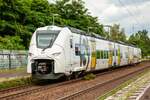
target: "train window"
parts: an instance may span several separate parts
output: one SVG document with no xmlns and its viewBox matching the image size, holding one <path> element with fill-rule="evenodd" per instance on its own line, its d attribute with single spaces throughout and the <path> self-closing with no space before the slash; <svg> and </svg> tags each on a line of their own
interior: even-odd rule
<svg viewBox="0 0 150 100">
<path fill-rule="evenodd" d="M 105 52 L 103 50 L 103 59 L 105 59 Z"/>
<path fill-rule="evenodd" d="M 104 59 L 107 59 L 107 51 L 104 51 Z"/>
<path fill-rule="evenodd" d="M 118 51 L 116 50 L 113 51 L 113 56 L 118 56 Z"/>
<path fill-rule="evenodd" d="M 90 55 L 90 52 L 89 47 L 86 47 L 87 53 L 86 51 L 86 55 Z"/>
<path fill-rule="evenodd" d="M 73 43 L 71 38 L 70 41 L 70 48 L 73 48 Z"/>
<path fill-rule="evenodd" d="M 103 53 L 103 59 L 105 59 L 105 55 L 106 55 L 104 50 Z"/>
<path fill-rule="evenodd" d="M 106 58 L 105 57 L 105 53 L 106 52 L 102 51 L 102 59 Z"/>
<path fill-rule="evenodd" d="M 103 51 L 103 59 L 105 59 L 105 51 Z"/>
<path fill-rule="evenodd" d="M 122 53 L 120 51 L 120 57 L 122 60 L 123 56 Z"/>
<path fill-rule="evenodd" d="M 114 49 L 112 52 L 113 57 L 115 54 L 114 53 Z"/>
<path fill-rule="evenodd" d="M 37 31 L 36 37 L 37 47 L 40 48 L 44 48 L 42 49 L 46 48 L 51 47 L 56 39 L 60 31 L 49 31 L 45 30 L 47 31 L 43 30 L 39 30 L 41 31 Z"/>
<path fill-rule="evenodd" d="M 99 51 L 100 58 L 101 60 L 101 51 Z"/>
<path fill-rule="evenodd" d="M 125 52 L 125 57 L 128 58 L 128 54 L 129 53 Z"/>
<path fill-rule="evenodd" d="M 108 58 L 109 60 L 110 51 L 108 51 Z"/>
<path fill-rule="evenodd" d="M 96 58 L 99 59 L 100 59 L 100 51 L 98 49 L 96 52 Z"/>
<path fill-rule="evenodd" d="M 118 50 L 116 50 L 116 56 L 118 56 Z"/>
<path fill-rule="evenodd" d="M 75 55 L 78 56 L 80 55 L 80 45 L 79 44 L 75 44 Z"/>
<path fill-rule="evenodd" d="M 108 59 L 108 51 L 106 51 L 106 59 Z"/>
<path fill-rule="evenodd" d="M 104 55 L 103 56 L 103 51 L 101 51 L 101 59 L 103 59 Z"/>
</svg>

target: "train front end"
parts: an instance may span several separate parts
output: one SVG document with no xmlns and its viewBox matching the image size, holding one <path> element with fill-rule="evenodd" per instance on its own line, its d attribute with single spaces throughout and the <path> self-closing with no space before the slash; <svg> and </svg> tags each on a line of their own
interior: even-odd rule
<svg viewBox="0 0 150 100">
<path fill-rule="evenodd" d="M 64 35 L 64 40 L 67 35 L 68 34 L 63 34 L 62 29 L 62 28 L 54 26 L 45 26 L 47 27 L 38 28 L 34 33 L 31 40 L 29 50 L 28 61 L 27 72 L 32 74 L 32 78 L 41 80 L 46 79 L 57 79 L 64 75 L 65 69 L 64 64 L 65 66 L 65 62 L 63 50 L 64 48 L 62 43 L 64 42 L 63 37 Z"/>
</svg>

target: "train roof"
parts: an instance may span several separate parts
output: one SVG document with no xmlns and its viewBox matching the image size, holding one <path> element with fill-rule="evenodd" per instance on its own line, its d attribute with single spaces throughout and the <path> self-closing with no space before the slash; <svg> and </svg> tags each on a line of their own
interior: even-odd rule
<svg viewBox="0 0 150 100">
<path fill-rule="evenodd" d="M 124 45 L 133 47 L 137 48 L 139 48 L 134 45 L 125 43 L 125 42 L 120 41 L 116 41 L 108 39 L 106 39 L 106 38 L 92 32 L 89 33 L 82 30 L 77 29 L 72 27 L 67 26 L 71 31 L 73 33 L 81 34 L 82 35 L 89 36 L 100 39 L 112 42 L 117 43 Z"/>
<path fill-rule="evenodd" d="M 137 48 L 139 47 L 133 46 L 135 45 L 125 43 L 121 41 L 115 41 L 110 39 L 106 39 L 106 38 L 92 32 L 86 32 L 82 30 L 68 26 L 64 26 L 68 28 L 69 28 L 72 33 L 75 33 L 83 35 L 92 37 L 107 41 L 108 41 L 121 44 L 124 45 L 133 47 Z M 60 26 L 55 26 L 51 25 L 53 26 L 47 26 L 38 28 L 37 31 L 40 30 L 46 30 L 53 29 L 56 30 L 54 29 L 60 30 L 65 27 L 63 26 L 58 27 Z"/>
</svg>

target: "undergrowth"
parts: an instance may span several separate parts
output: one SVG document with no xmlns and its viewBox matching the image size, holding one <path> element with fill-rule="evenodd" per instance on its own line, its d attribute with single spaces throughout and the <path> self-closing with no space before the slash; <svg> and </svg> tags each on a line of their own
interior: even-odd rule
<svg viewBox="0 0 150 100">
<path fill-rule="evenodd" d="M 86 75 L 82 78 L 85 80 L 90 80 L 95 78 L 97 76 L 92 73 L 91 73 Z"/>
<path fill-rule="evenodd" d="M 32 79 L 30 77 L 26 77 L 26 78 L 15 79 L 7 81 L 1 82 L 0 83 L 0 89 L 4 89 L 12 87 L 22 86 L 32 84 Z"/>
</svg>

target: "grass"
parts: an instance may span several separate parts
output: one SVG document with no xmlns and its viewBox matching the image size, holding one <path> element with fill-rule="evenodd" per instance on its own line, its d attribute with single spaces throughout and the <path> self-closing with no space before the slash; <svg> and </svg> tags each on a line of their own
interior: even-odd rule
<svg viewBox="0 0 150 100">
<path fill-rule="evenodd" d="M 30 75 L 26 75 L 28 76 L 21 77 L 17 76 L 19 77 L 13 77 L 7 78 L 3 77 L 5 78 L 1 77 L 0 80 L 0 89 L 3 89 L 13 87 L 24 85 L 31 84 L 32 82 L 32 78 L 31 80 Z M 0 74 L 6 74 L 21 73 L 25 73 L 26 71 L 26 67 L 22 67 L 24 66 L 12 69 L 0 69 Z"/>
<path fill-rule="evenodd" d="M 95 78 L 96 76 L 92 73 L 86 75 L 82 78 L 85 80 L 90 80 Z"/>
<path fill-rule="evenodd" d="M 149 71 L 150 71 L 150 70 L 145 70 L 145 71 L 133 78 L 132 78 L 125 82 L 120 85 L 112 90 L 99 97 L 98 96 L 98 100 L 103 100 L 110 96 L 114 94 L 118 91 L 122 89 L 137 79 Z"/>
<path fill-rule="evenodd" d="M 1 82 L 0 83 L 0 89 L 6 89 L 7 88 L 20 86 L 32 84 L 32 80 L 31 77 L 22 77 L 24 78 L 19 78 L 7 81 Z"/>
<path fill-rule="evenodd" d="M 0 74 L 3 73 L 9 73 L 9 74 L 13 73 L 22 72 L 26 72 L 26 67 L 17 67 L 19 68 L 9 69 L 0 69 Z"/>
</svg>

